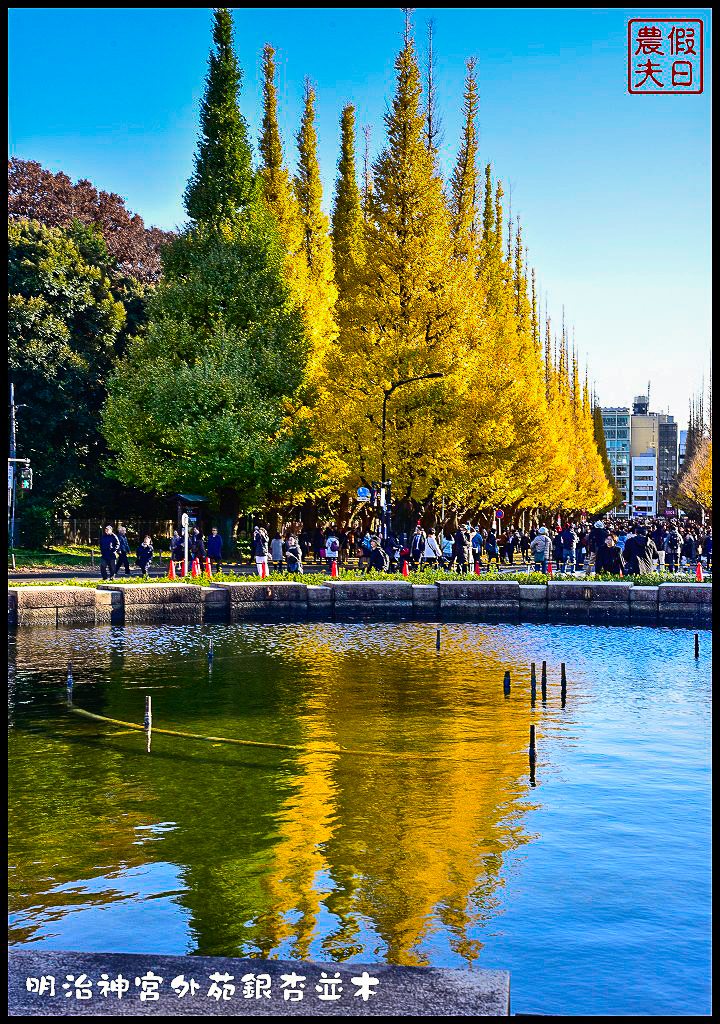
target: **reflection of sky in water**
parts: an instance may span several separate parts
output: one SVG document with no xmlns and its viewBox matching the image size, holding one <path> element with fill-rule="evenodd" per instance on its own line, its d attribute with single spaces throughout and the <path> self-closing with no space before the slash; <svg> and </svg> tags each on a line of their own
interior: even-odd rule
<svg viewBox="0 0 720 1024">
<path fill-rule="evenodd" d="M 573 1013 L 707 1012 L 709 676 L 711 633 L 701 632 L 701 660 L 693 658 L 693 632 L 668 629 L 442 624 L 442 650 L 436 653 L 433 623 L 260 625 L 20 630 L 10 644 L 12 905 L 11 941 L 55 948 L 303 957 L 510 968 L 515 1009 Z M 108 717 L 141 722 L 145 692 L 152 693 L 155 727 L 305 746 L 305 752 L 267 751 L 154 736 L 150 757 L 142 735 L 69 715 L 65 706 L 65 666 L 73 661 L 76 704 Z M 530 723 L 538 728 L 537 788 L 529 786 L 527 746 Z M 323 745 L 386 751 L 387 756 L 326 755 L 311 748 Z M 567 704 L 560 703 L 560 661 L 568 666 Z M 537 703 L 530 705 L 530 664 L 538 669 Z M 548 661 L 547 703 L 541 700 L 540 664 Z M 511 671 L 511 695 L 502 697 L 504 670 Z M 211 636 L 216 650 L 211 672 L 206 653 Z"/>
</svg>

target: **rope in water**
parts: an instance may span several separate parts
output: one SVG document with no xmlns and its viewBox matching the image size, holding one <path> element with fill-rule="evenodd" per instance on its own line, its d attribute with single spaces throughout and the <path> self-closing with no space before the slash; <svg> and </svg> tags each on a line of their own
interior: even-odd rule
<svg viewBox="0 0 720 1024">
<path fill-rule="evenodd" d="M 179 731 L 156 728 L 152 726 L 151 734 L 159 734 L 215 743 L 222 743 L 259 748 L 297 751 L 309 753 L 346 754 L 357 756 L 377 756 L 389 758 L 408 758 L 430 760 L 457 760 L 446 755 L 420 754 L 411 752 L 406 753 L 374 750 L 356 750 L 338 747 L 313 747 L 305 745 L 294 745 L 209 736 Z M 72 706 L 69 711 L 86 718 L 107 723 L 138 731 L 145 731 L 145 726 L 114 719 L 92 713 Z"/>
</svg>

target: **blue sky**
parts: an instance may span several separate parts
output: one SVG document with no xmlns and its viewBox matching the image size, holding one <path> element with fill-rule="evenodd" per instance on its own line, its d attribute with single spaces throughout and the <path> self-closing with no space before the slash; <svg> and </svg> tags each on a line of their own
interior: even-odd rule
<svg viewBox="0 0 720 1024">
<path fill-rule="evenodd" d="M 427 20 L 434 19 L 439 103 L 444 133 L 441 163 L 449 175 L 459 143 L 465 57 L 476 56 L 480 96 L 480 156 L 512 191 L 512 215 L 518 215 L 552 320 L 559 325 L 562 306 L 604 405 L 626 405 L 651 382 L 651 407 L 673 413 L 684 426 L 689 398 L 708 375 L 710 352 L 710 9 L 416 9 L 413 16 L 418 52 L 424 57 Z M 182 193 L 191 171 L 211 33 L 211 9 L 20 9 L 9 11 L 9 153 L 117 193 L 150 224 L 171 228 L 183 221 Z M 266 40 L 278 49 L 280 118 L 288 161 L 294 166 L 303 79 L 308 74 L 317 87 L 320 157 L 329 211 L 338 151 L 338 119 L 343 104 L 354 101 L 359 125 L 371 125 L 371 153 L 376 156 L 384 141 L 383 116 L 394 89 L 394 58 L 402 40 L 403 16 L 400 9 L 235 9 L 236 47 L 244 75 L 241 106 L 256 142 L 261 117 L 260 54 Z M 637 96 L 626 93 L 628 18 L 648 16 L 704 19 L 705 92 L 695 96 Z"/>
</svg>

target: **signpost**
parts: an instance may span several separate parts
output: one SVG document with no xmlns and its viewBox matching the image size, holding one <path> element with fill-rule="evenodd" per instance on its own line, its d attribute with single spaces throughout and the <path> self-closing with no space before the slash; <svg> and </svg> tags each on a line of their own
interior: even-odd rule
<svg viewBox="0 0 720 1024">
<path fill-rule="evenodd" d="M 495 516 L 497 520 L 497 533 L 499 534 L 500 531 L 501 521 L 504 516 L 504 509 L 496 509 L 495 512 Z"/>
<path fill-rule="evenodd" d="M 182 514 L 181 520 L 184 536 L 184 575 L 187 576 L 189 572 L 189 524 L 190 518 L 187 512 Z"/>
</svg>

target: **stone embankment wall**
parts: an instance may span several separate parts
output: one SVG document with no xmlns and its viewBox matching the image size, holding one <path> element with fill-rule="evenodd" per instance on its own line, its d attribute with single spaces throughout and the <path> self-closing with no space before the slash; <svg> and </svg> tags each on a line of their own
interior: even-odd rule
<svg viewBox="0 0 720 1024">
<path fill-rule="evenodd" d="M 188 584 L 106 584 L 93 588 L 74 586 L 46 587 L 9 587 L 8 608 L 9 625 L 24 626 L 92 625 L 97 624 L 234 622 L 249 620 L 338 620 L 398 618 L 439 620 L 456 619 L 496 622 L 561 622 L 601 624 L 668 626 L 681 625 L 712 626 L 712 584 L 668 583 L 653 587 L 637 587 L 628 582 L 550 582 L 546 585 L 522 585 L 517 582 L 447 581 L 420 585 L 402 581 L 333 581 L 321 586 L 269 580 L 256 583 L 220 583 L 202 587 Z"/>
</svg>

